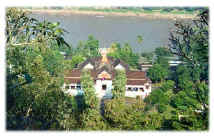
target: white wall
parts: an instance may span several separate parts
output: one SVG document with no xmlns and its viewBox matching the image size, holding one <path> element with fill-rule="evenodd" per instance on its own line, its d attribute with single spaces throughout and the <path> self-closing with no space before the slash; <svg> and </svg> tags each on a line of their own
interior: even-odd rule
<svg viewBox="0 0 214 139">
<path fill-rule="evenodd" d="M 138 91 L 127 91 L 126 89 L 125 96 L 129 97 L 133 97 L 142 96 L 143 98 L 150 94 L 151 90 L 151 85 L 147 90 L 146 87 L 147 84 L 142 86 L 138 85 L 126 85 L 126 88 L 130 87 L 133 88 L 138 88 L 138 89 Z M 144 89 L 143 93 L 139 88 L 143 88 Z"/>
<path fill-rule="evenodd" d="M 112 97 L 112 93 L 111 92 L 113 87 L 112 86 L 112 80 L 97 80 L 95 86 L 96 93 L 97 97 L 102 98 L 102 97 L 106 97 L 110 98 Z M 151 85 L 148 83 L 144 84 L 143 86 L 139 85 L 126 85 L 126 88 L 130 87 L 133 88 L 137 87 L 138 89 L 138 91 L 127 91 L 126 89 L 125 96 L 129 97 L 133 97 L 133 98 L 138 96 L 142 96 L 143 98 L 147 96 L 151 93 Z M 69 93 L 71 95 L 75 95 L 83 93 L 83 91 L 82 90 L 72 89 L 65 89 L 66 84 L 65 85 L 64 83 L 63 90 L 65 93 Z M 106 90 L 102 90 L 102 86 L 104 83 L 107 87 L 107 89 Z M 69 86 L 74 85 L 72 86 L 77 86 L 77 84 L 68 84 Z M 138 88 L 143 88 L 144 90 L 144 92 L 143 92 Z M 147 89 L 146 90 L 146 85 L 149 85 L 149 88 Z"/>
<path fill-rule="evenodd" d="M 67 94 L 72 95 L 76 96 L 75 95 L 83 93 L 83 91 L 79 89 L 71 89 L 70 87 L 72 86 L 76 86 L 80 84 L 66 84 L 64 83 L 63 87 L 63 91 Z M 70 89 L 66 89 L 66 86 L 70 86 L 69 87 L 69 88 Z"/>
<path fill-rule="evenodd" d="M 104 81 L 100 80 L 96 80 L 95 89 L 96 89 L 96 93 L 98 97 L 102 97 L 106 95 L 109 96 L 107 95 L 112 96 L 111 94 L 112 86 L 112 80 L 102 80 Z M 104 83 L 107 87 L 107 89 L 106 90 L 102 90 L 102 86 Z"/>
<path fill-rule="evenodd" d="M 92 64 L 90 63 L 89 63 L 83 67 L 85 68 L 83 69 L 93 69 L 94 68 Z"/>
<path fill-rule="evenodd" d="M 117 70 L 124 70 L 125 68 L 120 64 L 119 64 L 114 68 Z"/>
</svg>

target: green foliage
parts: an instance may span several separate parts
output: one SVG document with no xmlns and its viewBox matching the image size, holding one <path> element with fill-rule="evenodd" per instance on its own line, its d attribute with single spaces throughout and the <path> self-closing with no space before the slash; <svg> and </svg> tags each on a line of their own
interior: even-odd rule
<svg viewBox="0 0 214 139">
<path fill-rule="evenodd" d="M 80 119 L 81 129 L 86 130 L 102 130 L 106 129 L 106 126 L 99 112 L 99 104 L 98 99 L 96 96 L 94 87 L 94 83 L 89 71 L 83 71 L 82 75 L 81 76 L 81 85 L 83 89 L 84 93 L 84 102 L 86 106 L 82 113 L 80 115 Z"/>
<path fill-rule="evenodd" d="M 116 43 L 117 44 L 112 44 L 111 48 L 109 49 L 113 50 L 109 53 L 108 52 L 108 56 L 113 56 L 111 57 L 117 58 L 123 60 L 123 61 L 131 66 L 131 68 L 136 69 L 140 66 L 138 64 L 139 56 L 135 53 L 133 52 L 131 46 L 127 43 L 123 46 L 125 47 L 121 47 L 120 44 Z"/>
<path fill-rule="evenodd" d="M 147 59 L 148 62 L 151 62 L 153 58 L 154 54 L 153 52 L 144 52 L 140 54 L 142 55 L 141 56 Z"/>
<path fill-rule="evenodd" d="M 143 42 L 143 37 L 140 35 L 137 36 L 137 41 L 139 44 Z"/>
<path fill-rule="evenodd" d="M 61 89 L 63 78 L 63 59 L 57 50 L 58 46 L 57 42 L 61 39 L 61 43 L 66 44 L 62 38 L 63 32 L 58 32 L 62 29 L 58 28 L 58 24 L 46 22 L 40 22 L 32 18 L 27 17 L 27 13 L 15 8 L 8 8 L 6 13 L 7 21 L 6 20 L 7 26 L 6 30 L 7 40 L 6 46 L 7 58 L 6 57 L 7 65 L 7 129 L 18 130 L 23 129 L 34 130 L 61 129 L 59 119 L 56 118 L 59 114 L 59 110 L 55 108 L 63 103 L 63 93 Z"/>
<path fill-rule="evenodd" d="M 173 81 L 168 81 L 164 83 L 163 83 L 162 87 L 159 88 L 151 92 L 149 96 L 145 98 L 144 102 L 145 101 L 148 104 L 153 104 L 151 105 L 158 104 L 165 104 L 165 105 L 169 104 L 170 100 L 170 99 L 173 95 L 172 92 L 173 86 L 174 88 L 173 83 L 174 85 Z"/>
<path fill-rule="evenodd" d="M 209 51 L 208 42 L 209 33 L 208 30 L 208 16 L 209 12 L 206 8 L 198 15 L 198 19 L 194 20 L 192 24 L 190 23 L 175 22 L 176 31 L 175 32 L 171 32 L 169 40 L 170 40 L 170 48 L 171 52 L 177 55 L 191 66 L 192 69 L 201 69 L 198 72 L 200 71 L 200 74 L 204 74 L 201 76 L 203 80 L 208 80 L 208 54 L 209 56 L 208 49 Z M 194 70 L 192 71 L 195 72 Z"/>
<path fill-rule="evenodd" d="M 89 71 L 83 71 L 82 75 L 81 76 L 81 85 L 84 92 L 85 102 L 87 108 L 96 109 L 98 109 L 99 105 L 98 107 L 98 98 L 97 98 L 95 93 L 94 82 L 91 76 Z"/>
<path fill-rule="evenodd" d="M 64 95 L 63 101 L 64 99 L 63 103 L 62 103 L 57 107 L 59 115 L 58 113 L 57 118 L 57 119 L 59 123 L 60 127 L 60 129 L 67 130 L 78 130 L 80 127 L 78 121 L 78 119 L 76 115 L 78 115 L 79 117 L 77 102 L 75 97 L 67 96 L 69 95 Z M 56 127 L 51 127 L 54 129 L 56 129 Z"/>
<path fill-rule="evenodd" d="M 82 63 L 85 59 L 83 56 L 79 55 L 75 55 L 71 57 L 73 58 L 71 60 L 67 59 L 69 60 L 64 60 L 64 69 L 67 70 L 72 70 L 72 69 L 77 67 L 78 64 Z"/>
<path fill-rule="evenodd" d="M 46 66 L 47 68 L 47 69 L 50 73 L 51 75 L 56 76 L 63 76 L 64 63 L 63 65 L 62 61 L 64 60 L 63 56 L 58 52 L 60 51 L 54 50 L 47 50 L 46 54 L 42 56 L 44 57 L 45 68 Z"/>
<path fill-rule="evenodd" d="M 125 88 L 127 80 L 126 77 L 125 71 L 121 70 L 122 71 L 118 70 L 116 72 L 115 80 L 114 78 L 112 85 L 113 85 L 112 95 L 113 93 L 113 98 L 124 98 L 125 96 L 126 86 Z"/>
<path fill-rule="evenodd" d="M 166 68 L 164 69 L 168 71 L 166 72 L 169 72 L 168 68 L 169 70 L 169 66 L 168 59 L 166 57 L 162 56 L 158 56 L 155 62 L 155 63 L 159 64 L 164 68 Z"/>
<path fill-rule="evenodd" d="M 19 70 L 15 69 L 16 63 L 12 62 L 14 57 L 10 57 L 6 60 L 11 62 L 9 63 L 15 67 L 11 68 L 8 68 L 7 77 L 7 121 L 7 128 L 10 129 L 50 129 L 52 124 L 56 124 L 57 126 L 56 118 L 55 118 L 58 113 L 57 109 L 54 108 L 63 101 L 62 98 L 63 93 L 60 88 L 62 84 L 61 81 L 63 77 L 56 77 L 52 76 L 50 72 L 47 69 L 44 59 L 39 51 L 35 50 L 38 47 L 45 47 L 42 45 L 38 45 L 40 46 L 34 45 L 36 46 L 31 47 L 31 53 L 34 48 L 34 53 L 39 55 L 33 55 L 27 51 L 23 51 L 13 52 L 15 51 L 10 49 L 6 52 L 11 53 L 25 53 L 25 62 L 23 65 L 19 65 Z M 16 61 L 18 64 L 21 59 L 17 58 Z"/>
<path fill-rule="evenodd" d="M 195 90 L 196 88 L 197 95 L 196 93 L 198 101 L 202 104 L 205 110 L 207 109 L 208 103 L 209 89 L 207 84 L 203 81 L 204 82 L 197 82 L 196 85 Z"/>
<path fill-rule="evenodd" d="M 169 66 L 167 58 L 165 57 L 169 51 L 166 51 L 164 47 L 158 47 L 160 48 L 156 48 L 155 53 L 157 57 L 157 58 L 154 64 L 147 72 L 148 77 L 154 82 L 160 82 L 167 78 L 169 74 L 170 70 L 169 72 Z"/>
<path fill-rule="evenodd" d="M 148 68 L 147 75 L 152 81 L 153 82 L 159 82 L 165 80 L 168 75 L 168 70 L 164 67 L 159 64 L 154 64 L 149 70 Z"/>
<path fill-rule="evenodd" d="M 174 106 L 174 107 L 184 111 L 188 109 L 194 108 L 195 110 L 198 106 L 198 101 L 196 100 L 196 96 L 195 92 L 187 92 L 182 91 L 178 92 L 172 99 L 172 103 L 171 101 L 172 106 Z"/>
<path fill-rule="evenodd" d="M 200 115 L 196 113 L 191 111 L 187 111 L 185 114 L 181 115 L 177 114 L 179 115 L 178 117 L 180 116 L 180 118 L 175 118 L 174 117 L 171 125 L 172 127 L 172 129 L 177 130 L 191 130 L 195 131 L 200 130 L 200 131 L 202 130 L 206 130 L 207 128 L 207 123 L 203 121 L 203 120 Z"/>
<path fill-rule="evenodd" d="M 142 125 L 144 128 L 142 129 L 147 130 L 157 130 L 161 128 L 162 118 L 159 113 L 155 112 L 151 112 L 153 113 L 149 113 L 144 116 L 144 120 L 142 121 Z"/>
<path fill-rule="evenodd" d="M 172 55 L 169 49 L 166 48 L 168 47 L 159 47 L 155 49 L 155 52 L 156 56 L 172 56 Z"/>
<path fill-rule="evenodd" d="M 175 77 L 175 81 L 176 80 L 178 85 L 177 86 L 181 88 L 185 88 L 185 87 L 191 79 L 190 72 L 187 68 L 187 67 L 180 65 L 179 65 L 176 70 L 176 75 L 178 76 Z"/>
<path fill-rule="evenodd" d="M 171 89 L 174 89 L 174 85 L 175 85 L 174 81 L 170 80 L 168 80 L 164 83 L 163 83 L 160 89 L 165 92 Z"/>
<path fill-rule="evenodd" d="M 39 43 L 43 41 L 46 41 L 46 43 L 49 43 L 51 47 L 63 47 L 65 46 L 70 47 L 68 43 L 66 42 L 65 41 L 63 37 L 65 30 L 59 27 L 59 23 L 53 23 L 45 21 L 41 22 L 33 18 L 29 18 L 27 15 L 27 12 L 23 12 L 22 10 L 14 8 L 8 8 L 6 14 L 6 23 L 7 27 L 6 30 L 7 40 L 7 44 L 16 45 L 20 46 L 21 45 L 26 45 L 35 43 Z"/>
<path fill-rule="evenodd" d="M 89 37 L 88 35 L 88 40 L 84 42 L 82 41 L 80 41 L 75 52 L 75 54 L 82 55 L 82 56 L 87 58 L 100 56 L 99 49 L 99 41 L 95 39 L 91 34 Z"/>
<path fill-rule="evenodd" d="M 137 104 L 132 105 L 128 105 L 124 103 L 124 99 L 120 98 L 116 98 L 109 101 L 105 104 L 105 107 L 104 116 L 107 121 L 110 125 L 112 129 L 117 130 L 139 130 L 143 129 L 142 125 L 141 124 L 144 120 L 144 116 L 143 112 L 144 108 L 144 104 L 141 102 L 137 102 Z"/>
<path fill-rule="evenodd" d="M 158 107 L 158 112 L 160 113 L 164 113 L 162 112 L 166 111 L 167 108 L 166 105 L 162 104 L 159 104 Z"/>
<path fill-rule="evenodd" d="M 105 112 L 104 114 L 106 119 L 110 122 L 113 127 L 116 127 L 121 125 L 125 123 L 123 122 L 126 122 L 127 116 L 126 118 L 127 114 L 125 112 L 126 107 L 124 101 L 125 100 L 117 99 L 113 99 L 110 101 L 106 103 L 108 104 L 105 104 Z"/>
<path fill-rule="evenodd" d="M 99 112 L 100 111 L 98 111 L 95 109 L 87 109 L 81 114 L 80 119 L 81 117 L 81 130 L 106 130 L 107 127 L 104 121 Z"/>
</svg>

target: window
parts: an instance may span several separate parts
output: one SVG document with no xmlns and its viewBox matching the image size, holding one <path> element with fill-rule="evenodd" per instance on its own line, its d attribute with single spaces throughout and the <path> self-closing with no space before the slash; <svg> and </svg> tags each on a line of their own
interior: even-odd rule
<svg viewBox="0 0 214 139">
<path fill-rule="evenodd" d="M 132 89 L 135 91 L 138 91 L 138 88 L 136 87 Z"/>
<path fill-rule="evenodd" d="M 65 89 L 69 89 L 69 85 L 67 85 L 66 84 Z"/>
<path fill-rule="evenodd" d="M 75 89 L 75 86 L 73 85 L 71 85 L 71 89 Z"/>
<path fill-rule="evenodd" d="M 130 87 L 128 87 L 128 91 L 132 91 L 132 88 Z"/>
<path fill-rule="evenodd" d="M 144 88 L 140 88 L 141 91 L 144 92 Z"/>
<path fill-rule="evenodd" d="M 82 86 L 78 85 L 75 87 L 79 90 L 82 88 L 80 87 Z"/>
<path fill-rule="evenodd" d="M 107 86 L 106 85 L 102 85 L 102 90 L 106 90 L 107 88 Z"/>
</svg>

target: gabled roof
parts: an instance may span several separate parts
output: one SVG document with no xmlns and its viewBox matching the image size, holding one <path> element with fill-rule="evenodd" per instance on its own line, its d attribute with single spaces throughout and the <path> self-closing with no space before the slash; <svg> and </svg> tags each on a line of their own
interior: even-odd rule
<svg viewBox="0 0 214 139">
<path fill-rule="evenodd" d="M 113 64 L 112 64 L 114 68 L 119 64 L 120 64 L 127 70 L 125 71 L 129 70 L 129 65 L 122 61 L 123 60 L 117 59 L 116 59 Z"/>
<path fill-rule="evenodd" d="M 100 70 L 98 69 L 102 68 L 102 64 L 101 63 L 102 58 L 100 55 L 99 57 L 89 58 L 85 61 L 77 66 L 79 67 L 77 68 L 81 69 L 89 63 L 91 63 L 94 67 L 95 70 Z M 114 57 L 107 56 L 108 60 L 108 64 L 107 64 L 111 69 L 112 70 L 119 64 L 120 64 L 127 70 L 129 70 L 129 65 L 122 61 L 123 60 L 112 58 Z"/>
<path fill-rule="evenodd" d="M 103 70 L 107 71 L 110 75 L 112 71 L 113 71 L 111 67 L 106 65 L 103 66 L 99 69 L 97 69 L 97 74 L 99 74 L 103 71 L 105 71 Z"/>
<path fill-rule="evenodd" d="M 102 58 L 101 56 L 99 57 L 90 58 L 85 61 L 79 65 L 77 69 L 72 69 L 74 70 L 65 73 L 65 81 L 67 81 L 71 83 L 79 83 L 80 81 L 81 72 L 83 69 L 83 67 L 89 63 L 91 63 L 94 67 L 94 69 L 91 69 L 91 76 L 92 76 L 94 80 L 98 79 L 98 75 L 104 71 L 108 72 L 111 76 L 111 80 L 113 80 L 115 76 L 116 72 L 115 67 L 119 64 L 120 64 L 125 68 L 127 80 L 127 85 L 142 85 L 146 83 L 150 83 L 151 81 L 150 79 L 146 77 L 146 73 L 143 71 L 130 71 L 129 68 L 128 64 L 124 63 L 123 61 L 119 59 L 115 59 L 112 57 L 108 57 L 108 63 L 101 63 Z"/>
<path fill-rule="evenodd" d="M 79 67 L 77 68 L 81 69 L 86 65 L 89 63 L 91 63 L 95 68 L 100 62 L 102 57 L 100 55 L 99 57 L 89 58 L 85 61 L 77 66 Z"/>
</svg>

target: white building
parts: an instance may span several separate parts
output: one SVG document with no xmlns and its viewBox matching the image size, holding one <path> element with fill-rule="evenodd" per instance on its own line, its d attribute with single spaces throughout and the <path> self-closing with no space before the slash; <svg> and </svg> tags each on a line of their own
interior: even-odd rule
<svg viewBox="0 0 214 139">
<path fill-rule="evenodd" d="M 80 95 L 84 93 L 81 88 L 80 78 L 82 69 L 87 69 L 91 71 L 91 76 L 93 77 L 94 81 L 94 86 L 96 90 L 96 93 L 99 98 L 103 98 L 104 97 L 109 98 L 113 97 L 111 92 L 113 88 L 112 84 L 112 80 L 114 79 L 116 70 L 125 70 L 127 79 L 126 89 L 125 96 L 132 97 L 140 96 L 143 98 L 148 95 L 151 91 L 151 81 L 150 79 L 146 77 L 146 73 L 143 71 L 133 71 L 129 70 L 129 66 L 125 63 L 119 59 L 115 59 L 111 57 L 107 57 L 107 53 L 106 49 L 100 51 L 102 55 L 103 56 L 89 59 L 79 65 L 78 68 L 71 70 L 73 71 L 68 71 L 65 75 L 64 79 L 65 81 L 63 89 L 64 88 L 65 93 L 69 93 L 71 95 Z"/>
</svg>

